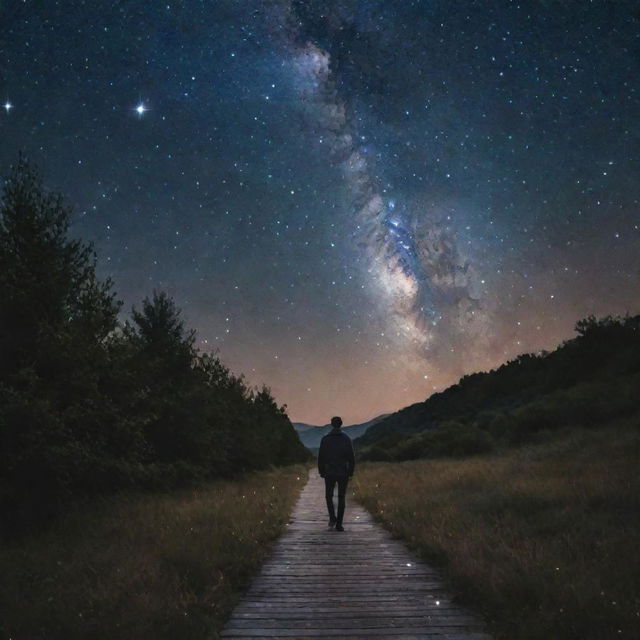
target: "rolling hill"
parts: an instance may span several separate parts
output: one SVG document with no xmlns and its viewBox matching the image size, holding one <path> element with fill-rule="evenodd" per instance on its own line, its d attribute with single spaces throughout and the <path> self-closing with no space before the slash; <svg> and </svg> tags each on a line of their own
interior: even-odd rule
<svg viewBox="0 0 640 640">
<path fill-rule="evenodd" d="M 315 450 L 319 448 L 322 437 L 328 433 L 331 429 L 331 424 L 321 426 L 311 425 L 304 423 L 293 423 L 294 428 L 297 432 L 303 444 L 309 449 Z M 369 421 L 362 423 L 353 425 L 343 426 L 342 429 L 346 433 L 353 439 L 357 438 L 365 434 L 369 428 L 383 420 L 388 414 L 384 414 Z"/>
<path fill-rule="evenodd" d="M 405 460 L 446 455 L 462 455 L 487 452 L 496 447 L 521 444 L 564 427 L 601 427 L 615 420 L 638 417 L 637 391 L 640 387 L 640 316 L 596 318 L 590 317 L 576 323 L 577 337 L 566 341 L 553 351 L 521 355 L 494 370 L 465 376 L 456 384 L 417 403 L 392 414 L 379 421 L 357 439 L 356 448 L 362 458 L 372 460 Z"/>
</svg>

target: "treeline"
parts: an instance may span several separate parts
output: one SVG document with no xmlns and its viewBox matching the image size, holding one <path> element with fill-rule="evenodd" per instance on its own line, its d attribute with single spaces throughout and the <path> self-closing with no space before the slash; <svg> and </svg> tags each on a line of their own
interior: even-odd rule
<svg viewBox="0 0 640 640">
<path fill-rule="evenodd" d="M 403 409 L 370 428 L 366 434 L 357 440 L 363 460 L 402 460 L 446 456 L 464 456 L 522 444 L 536 439 L 552 437 L 560 428 L 583 427 L 605 427 L 613 421 L 631 419 L 640 424 L 640 406 L 637 399 L 640 386 L 640 316 L 608 317 L 597 319 L 591 316 L 576 323 L 577 337 L 566 341 L 551 353 L 524 354 L 494 370 L 465 376 L 456 384 L 422 402 Z"/>
<path fill-rule="evenodd" d="M 308 456 L 282 407 L 278 406 L 267 388 L 252 390 L 216 358 L 195 348 L 195 333 L 186 327 L 179 310 L 167 294 L 155 291 L 124 323 L 118 319 L 121 308 L 110 279 L 100 280 L 96 273 L 96 256 L 90 244 L 69 237 L 70 211 L 60 195 L 46 191 L 38 172 L 22 157 L 5 182 L 0 203 L 0 507 L 37 517 L 54 510 L 71 497 L 127 487 L 168 488 L 210 478 L 306 460 Z"/>
</svg>

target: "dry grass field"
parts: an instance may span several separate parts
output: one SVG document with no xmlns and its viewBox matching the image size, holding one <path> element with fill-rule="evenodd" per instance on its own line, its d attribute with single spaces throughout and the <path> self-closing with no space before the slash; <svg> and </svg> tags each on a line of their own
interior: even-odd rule
<svg viewBox="0 0 640 640">
<path fill-rule="evenodd" d="M 241 479 L 214 482 L 200 488 L 163 494 L 121 495 L 74 511 L 45 529 L 19 539 L 3 540 L 0 549 L 0 637 L 21 640 L 52 639 L 193 639 L 214 638 L 238 596 L 286 525 L 290 510 L 308 476 L 305 466 L 293 466 L 277 470 L 250 474 Z"/>
<path fill-rule="evenodd" d="M 640 636 L 640 433 L 635 424 L 602 430 L 567 432 L 558 440 L 489 456 L 462 459 L 421 460 L 398 463 L 364 463 L 358 468 L 352 485 L 355 496 L 388 528 L 410 544 L 423 558 L 438 565 L 462 599 L 484 615 L 497 638 L 512 640 L 637 640 Z"/>
</svg>

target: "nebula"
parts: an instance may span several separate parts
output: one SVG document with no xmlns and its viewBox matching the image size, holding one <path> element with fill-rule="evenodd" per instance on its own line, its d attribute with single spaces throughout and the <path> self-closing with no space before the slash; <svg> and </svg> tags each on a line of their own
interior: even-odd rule
<svg viewBox="0 0 640 640">
<path fill-rule="evenodd" d="M 303 37 L 299 19 L 292 20 L 291 7 L 280 17 L 297 26 L 281 29 L 279 33 L 288 32 L 287 49 L 293 73 L 293 79 L 307 127 L 318 137 L 318 153 L 326 153 L 329 161 L 339 166 L 347 189 L 353 222 L 353 243 L 364 256 L 372 287 L 387 313 L 390 331 L 424 356 L 432 355 L 444 336 L 447 344 L 470 332 L 476 333 L 482 317 L 480 299 L 474 295 L 474 272 L 469 259 L 462 255 L 452 229 L 435 215 L 411 202 L 399 203 L 380 187 L 381 180 L 372 169 L 367 158 L 368 148 L 353 122 L 352 107 L 337 89 L 336 67 L 328 50 Z"/>
</svg>

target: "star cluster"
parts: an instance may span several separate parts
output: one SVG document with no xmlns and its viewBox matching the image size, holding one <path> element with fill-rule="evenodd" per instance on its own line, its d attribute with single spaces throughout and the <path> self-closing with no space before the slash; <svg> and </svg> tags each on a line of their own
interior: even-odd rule
<svg viewBox="0 0 640 640">
<path fill-rule="evenodd" d="M 18 1 L 0 4 L 0 167 L 8 168 L 21 149 L 43 166 L 47 184 L 62 191 L 74 206 L 73 232 L 95 243 L 103 275 L 111 275 L 128 307 L 156 288 L 169 291 L 197 331 L 202 349 L 219 350 L 222 360 L 256 384 L 267 383 L 295 420 L 323 423 L 334 413 L 353 423 L 418 401 L 473 371 L 491 368 L 522 352 L 550 348 L 569 336 L 581 316 L 640 312 L 639 124 L 640 22 L 630 2 L 437 2 L 422 0 L 262 0 L 150 3 L 133 0 L 109 4 L 96 13 L 86 1 L 48 2 L 44 8 Z"/>
</svg>

